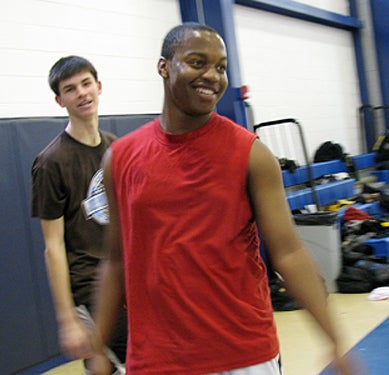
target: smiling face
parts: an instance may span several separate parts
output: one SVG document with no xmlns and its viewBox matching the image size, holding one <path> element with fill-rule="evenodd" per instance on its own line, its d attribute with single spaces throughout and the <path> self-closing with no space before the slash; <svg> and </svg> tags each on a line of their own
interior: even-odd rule
<svg viewBox="0 0 389 375">
<path fill-rule="evenodd" d="M 57 95 L 55 99 L 60 106 L 66 108 L 70 117 L 85 120 L 94 116 L 97 116 L 99 97 L 101 90 L 101 82 L 96 80 L 89 71 L 83 71 L 63 80 L 59 84 L 59 95 Z"/>
<path fill-rule="evenodd" d="M 224 93 L 227 87 L 228 81 L 226 72 L 227 62 L 226 48 L 220 36 L 213 32 L 205 30 L 186 30 L 184 38 L 178 46 L 171 60 L 167 60 L 162 57 L 159 62 L 158 67 L 160 75 L 164 78 L 165 90 L 165 109 L 171 112 L 174 109 L 182 114 L 193 117 L 201 116 L 209 116 Z"/>
</svg>

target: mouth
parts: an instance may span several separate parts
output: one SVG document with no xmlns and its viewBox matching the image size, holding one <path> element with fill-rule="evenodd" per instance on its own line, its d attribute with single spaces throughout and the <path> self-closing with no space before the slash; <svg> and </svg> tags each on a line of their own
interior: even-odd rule
<svg viewBox="0 0 389 375">
<path fill-rule="evenodd" d="M 90 106 L 93 102 L 92 100 L 87 100 L 89 101 L 84 101 L 79 104 L 79 105 L 77 106 L 81 108 Z"/>
<path fill-rule="evenodd" d="M 218 92 L 216 89 L 210 87 L 206 87 L 202 86 L 200 87 L 195 87 L 195 90 L 198 95 L 205 99 L 214 99 L 216 96 Z"/>
</svg>

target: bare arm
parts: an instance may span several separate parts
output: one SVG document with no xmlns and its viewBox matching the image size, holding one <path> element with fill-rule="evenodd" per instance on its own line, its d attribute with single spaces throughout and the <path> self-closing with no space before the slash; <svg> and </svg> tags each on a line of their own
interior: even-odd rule
<svg viewBox="0 0 389 375">
<path fill-rule="evenodd" d="M 121 248 L 121 241 L 119 215 L 117 204 L 114 196 L 111 169 L 111 155 L 109 149 L 104 158 L 104 184 L 106 191 L 109 207 L 110 221 L 106 233 L 106 247 L 108 251 L 108 258 L 102 264 L 101 268 L 100 281 L 96 297 L 96 309 L 94 315 L 96 326 L 96 330 L 94 338 L 94 349 L 98 354 L 90 363 L 89 367 L 92 374 L 110 374 L 108 365 L 103 353 L 103 347 L 107 345 L 110 339 L 120 311 L 124 303 L 124 285 L 123 264 Z"/>
<path fill-rule="evenodd" d="M 296 231 L 295 227 L 286 198 L 282 181 L 281 171 L 278 162 L 265 145 L 256 140 L 251 149 L 249 165 L 249 191 L 259 230 L 263 239 L 274 269 L 285 279 L 286 286 L 295 299 L 299 301 L 306 310 L 311 314 L 328 337 L 334 348 L 335 357 L 342 374 L 348 374 L 344 364 L 340 357 L 339 341 L 328 309 L 325 290 L 317 269 L 310 257 Z"/>
<path fill-rule="evenodd" d="M 88 350 L 89 334 L 79 320 L 75 308 L 71 291 L 69 271 L 64 240 L 64 217 L 53 220 L 41 220 L 41 224 L 45 243 L 45 259 L 48 276 L 55 307 L 56 314 L 59 330 L 59 339 L 61 347 L 66 354 L 73 358 L 84 358 L 91 354 Z"/>
</svg>

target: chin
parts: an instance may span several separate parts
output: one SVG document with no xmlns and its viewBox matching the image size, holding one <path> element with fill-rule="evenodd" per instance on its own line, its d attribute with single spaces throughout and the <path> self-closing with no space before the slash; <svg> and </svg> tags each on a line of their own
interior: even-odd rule
<svg viewBox="0 0 389 375">
<path fill-rule="evenodd" d="M 187 112 L 186 114 L 189 116 L 193 118 L 197 118 L 201 117 L 210 116 L 212 112 L 213 111 L 203 112 L 197 112 L 191 111 L 193 112 Z"/>
<path fill-rule="evenodd" d="M 202 108 L 192 109 L 186 113 L 194 117 L 199 116 L 205 116 L 211 114 L 214 110 L 215 107 L 213 106 L 214 107 Z"/>
</svg>

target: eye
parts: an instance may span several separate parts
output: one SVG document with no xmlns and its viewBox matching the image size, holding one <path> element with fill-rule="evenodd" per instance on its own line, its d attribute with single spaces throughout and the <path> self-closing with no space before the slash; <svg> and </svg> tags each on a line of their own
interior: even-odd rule
<svg viewBox="0 0 389 375">
<path fill-rule="evenodd" d="M 66 87 L 64 90 L 65 93 L 72 93 L 70 92 L 74 91 L 74 87 Z"/>
<path fill-rule="evenodd" d="M 90 81 L 85 81 L 83 84 L 84 87 L 87 87 L 91 85 L 93 83 Z"/>
<path fill-rule="evenodd" d="M 222 64 L 224 65 L 219 65 L 216 67 L 218 72 L 220 73 L 224 73 L 225 72 L 227 68 L 226 65 Z"/>
<path fill-rule="evenodd" d="M 196 69 L 200 69 L 205 66 L 205 61 L 200 59 L 193 59 L 188 62 L 189 65 Z"/>
</svg>

